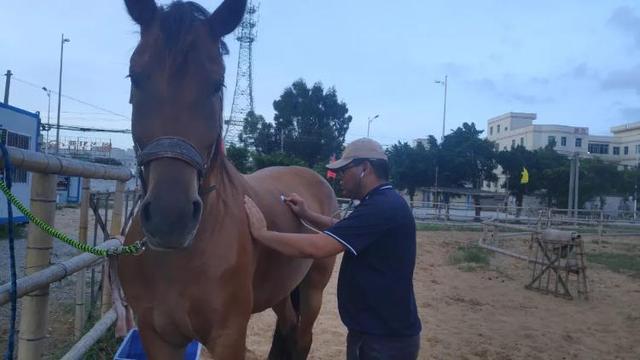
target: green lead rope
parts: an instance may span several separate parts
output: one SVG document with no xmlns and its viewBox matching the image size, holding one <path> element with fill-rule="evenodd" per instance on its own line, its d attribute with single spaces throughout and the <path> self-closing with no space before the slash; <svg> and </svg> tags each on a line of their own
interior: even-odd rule
<svg viewBox="0 0 640 360">
<path fill-rule="evenodd" d="M 34 224 L 40 228 L 44 232 L 83 252 L 90 253 L 94 255 L 104 257 L 124 254 L 125 255 L 139 255 L 145 250 L 145 241 L 138 241 L 131 245 L 127 246 L 122 246 L 110 249 L 100 249 L 78 241 L 71 238 L 33 215 L 11 192 L 7 187 L 4 181 L 0 180 L 0 189 L 15 207 L 29 219 Z"/>
</svg>

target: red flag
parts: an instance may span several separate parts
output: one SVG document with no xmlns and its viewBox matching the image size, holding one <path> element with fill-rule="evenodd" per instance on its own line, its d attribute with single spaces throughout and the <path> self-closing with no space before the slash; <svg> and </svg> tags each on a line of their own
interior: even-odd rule
<svg viewBox="0 0 640 360">
<path fill-rule="evenodd" d="M 334 179 L 334 181 L 336 177 L 336 173 L 333 171 L 329 169 L 328 169 L 326 174 L 326 178 L 329 179 Z M 333 153 L 330 159 L 330 163 L 332 163 L 336 161 L 335 157 L 335 153 L 334 155 Z"/>
</svg>

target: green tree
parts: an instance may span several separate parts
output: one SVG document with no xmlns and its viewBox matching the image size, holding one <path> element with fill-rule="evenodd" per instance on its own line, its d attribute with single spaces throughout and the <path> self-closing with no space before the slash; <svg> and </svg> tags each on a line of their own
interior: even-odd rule
<svg viewBox="0 0 640 360">
<path fill-rule="evenodd" d="M 414 148 L 407 143 L 399 143 L 393 145 L 387 151 L 389 161 L 391 181 L 398 190 L 406 190 L 412 202 L 413 202 L 416 190 L 420 187 L 432 186 L 434 182 L 434 178 L 435 160 L 433 155 L 426 149 L 422 143 L 418 143 Z"/>
<path fill-rule="evenodd" d="M 315 83 L 310 89 L 304 80 L 300 79 L 284 90 L 278 99 L 273 102 L 275 113 L 273 122 L 268 122 L 261 116 L 251 112 L 247 114 L 241 135 L 240 140 L 244 145 L 261 155 L 269 155 L 280 151 L 286 153 L 290 159 L 300 159 L 305 166 L 312 168 L 317 164 L 325 164 L 333 154 L 339 154 L 342 150 L 345 140 L 345 136 L 352 118 L 348 113 L 347 105 L 339 100 L 335 88 L 330 88 L 325 91 L 321 83 Z M 281 160 L 285 159 L 281 156 L 275 157 Z M 273 162 L 269 160 L 264 163 Z"/>
<path fill-rule="evenodd" d="M 251 165 L 250 152 L 247 147 L 243 146 L 238 146 L 234 144 L 230 144 L 226 149 L 226 156 L 238 170 L 242 173 L 250 173 L 253 169 Z"/>
<path fill-rule="evenodd" d="M 533 152 L 526 149 L 524 146 L 519 145 L 508 151 L 504 150 L 497 153 L 496 158 L 498 164 L 502 168 L 502 172 L 506 177 L 504 186 L 510 195 L 515 196 L 517 209 L 516 216 L 519 217 L 523 204 L 523 200 L 525 193 L 532 193 L 539 189 L 540 184 L 537 171 L 535 157 Z M 529 182 L 525 184 L 521 183 L 522 173 L 525 168 L 529 174 Z"/>
<path fill-rule="evenodd" d="M 497 167 L 494 143 L 486 139 L 481 139 L 482 130 L 477 130 L 474 123 L 469 124 L 465 122 L 462 126 L 445 136 L 439 150 L 438 164 L 439 170 L 438 180 L 439 186 L 464 187 L 480 190 L 484 181 L 494 182 L 498 179 L 494 171 Z M 476 217 L 480 216 L 479 196 L 474 194 L 473 199 L 476 206 Z"/>
</svg>

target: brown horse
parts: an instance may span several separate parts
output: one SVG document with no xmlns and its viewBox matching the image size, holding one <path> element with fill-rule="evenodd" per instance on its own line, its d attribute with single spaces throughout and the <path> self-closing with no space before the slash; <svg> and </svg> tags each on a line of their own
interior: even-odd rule
<svg viewBox="0 0 640 360">
<path fill-rule="evenodd" d="M 268 168 L 247 176 L 240 174 L 225 157 L 221 139 L 222 117 L 222 93 L 225 71 L 222 56 L 226 48 L 220 37 L 231 32 L 241 22 L 247 0 L 225 0 L 211 15 L 197 4 L 177 1 L 166 7 L 158 7 L 153 0 L 125 0 L 129 15 L 141 26 L 141 39 L 131 58 L 130 65 L 133 138 L 138 154 L 144 198 L 126 236 L 127 245 L 145 238 L 149 248 L 140 256 L 120 257 L 119 272 L 126 297 L 136 315 L 145 351 L 151 359 L 179 359 L 192 338 L 201 341 L 216 359 L 242 359 L 245 355 L 246 328 L 251 314 L 272 308 L 278 317 L 269 357 L 273 359 L 305 359 L 311 346 L 312 327 L 321 306 L 322 292 L 330 277 L 335 257 L 318 260 L 288 258 L 252 241 L 242 199 L 248 194 L 266 214 L 269 228 L 289 232 L 303 232 L 304 228 L 280 198 L 281 193 L 295 192 L 307 199 L 312 209 L 328 215 L 338 209 L 334 193 L 326 181 L 310 170 L 296 167 Z"/>
</svg>

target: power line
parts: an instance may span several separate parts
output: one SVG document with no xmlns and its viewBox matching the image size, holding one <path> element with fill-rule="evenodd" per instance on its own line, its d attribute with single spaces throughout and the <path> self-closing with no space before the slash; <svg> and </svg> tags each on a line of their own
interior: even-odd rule
<svg viewBox="0 0 640 360">
<path fill-rule="evenodd" d="M 78 126 L 66 125 L 60 125 L 59 128 L 60 130 L 76 131 L 81 132 L 95 132 L 114 133 L 131 134 L 131 129 L 113 129 L 95 128 Z M 55 124 L 49 125 L 51 126 L 45 124 L 41 124 L 42 130 L 46 131 L 52 129 L 58 128 Z"/>
<path fill-rule="evenodd" d="M 61 94 L 61 97 L 63 97 L 79 103 L 101 111 L 104 113 L 108 113 L 125 119 L 130 121 L 130 118 L 124 115 L 115 112 L 110 110 L 84 101 L 67 95 Z M 13 76 L 12 79 L 38 89 L 42 89 L 42 86 L 37 85 L 28 81 Z M 59 93 L 53 90 L 49 90 L 53 94 L 57 94 Z"/>
</svg>

